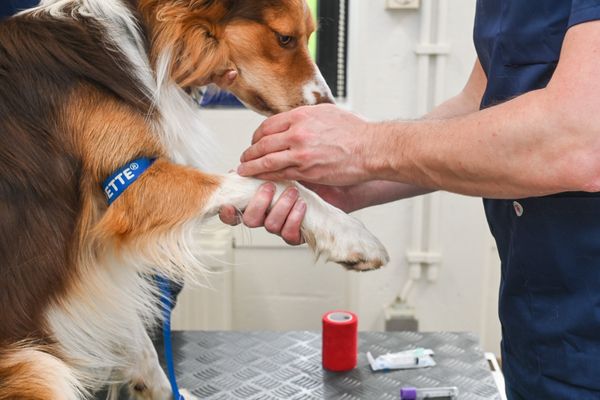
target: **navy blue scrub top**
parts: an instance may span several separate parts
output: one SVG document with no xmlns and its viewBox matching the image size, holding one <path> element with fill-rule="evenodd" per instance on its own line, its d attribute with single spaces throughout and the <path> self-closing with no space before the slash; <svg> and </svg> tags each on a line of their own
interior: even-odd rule
<svg viewBox="0 0 600 400">
<path fill-rule="evenodd" d="M 484 199 L 485 209 L 491 231 L 496 240 L 502 264 L 499 310 L 503 333 L 502 354 L 509 395 L 514 399 L 543 400 L 600 399 L 600 194 L 563 193 L 549 197 L 507 200 Z M 475 47 L 489 82 L 480 107 L 490 107 L 527 92 L 545 87 L 553 75 L 567 29 L 573 25 L 600 19 L 600 0 L 478 0 L 474 35 Z"/>
<path fill-rule="evenodd" d="M 25 9 L 38 5 L 40 0 L 0 0 L 0 20 L 1 20 L 18 12 Z"/>
</svg>

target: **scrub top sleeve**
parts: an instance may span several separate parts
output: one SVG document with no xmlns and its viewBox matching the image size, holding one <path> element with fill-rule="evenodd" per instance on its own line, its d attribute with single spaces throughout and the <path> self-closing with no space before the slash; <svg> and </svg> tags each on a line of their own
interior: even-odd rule
<svg viewBox="0 0 600 400">
<path fill-rule="evenodd" d="M 569 20 L 569 27 L 579 24 L 596 20 L 600 20 L 600 0 L 572 0 L 571 14 Z"/>
</svg>

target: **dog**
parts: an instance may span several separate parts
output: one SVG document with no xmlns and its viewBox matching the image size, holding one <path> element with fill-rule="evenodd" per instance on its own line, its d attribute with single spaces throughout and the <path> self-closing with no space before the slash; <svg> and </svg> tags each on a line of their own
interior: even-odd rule
<svg viewBox="0 0 600 400">
<path fill-rule="evenodd" d="M 333 102 L 332 95 L 307 50 L 307 42 L 316 25 L 304 0 L 42 0 L 38 7 L 24 11 L 0 24 L 0 323 L 0 400 L 69 400 L 87 398 L 106 384 L 127 385 L 133 399 L 171 399 L 170 387 L 146 330 L 160 318 L 160 303 L 152 276 L 159 274 L 178 282 L 198 279 L 204 272 L 193 238 L 196 227 L 230 203 L 242 211 L 262 182 L 234 175 L 210 174 L 204 164 L 211 154 L 211 140 L 190 93 L 212 83 L 229 89 L 248 107 L 267 116 L 298 107 Z M 278 182 L 277 193 L 294 184 L 309 207 L 301 229 L 308 244 L 317 253 L 356 271 L 378 268 L 389 260 L 382 244 L 357 221 L 294 182 Z M 140 157 L 151 161 L 150 167 L 109 206 L 110 185 L 103 191 L 102 181 Z"/>
</svg>

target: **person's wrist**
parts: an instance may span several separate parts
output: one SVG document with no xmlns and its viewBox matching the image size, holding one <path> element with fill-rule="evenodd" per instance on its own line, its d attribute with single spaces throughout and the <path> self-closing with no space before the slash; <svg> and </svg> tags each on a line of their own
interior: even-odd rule
<svg viewBox="0 0 600 400">
<path fill-rule="evenodd" d="M 358 130 L 356 135 L 358 139 L 356 143 L 355 156 L 355 166 L 359 181 L 366 181 L 369 179 L 371 163 L 369 158 L 371 158 L 369 149 L 373 144 L 373 136 L 372 127 L 373 123 L 368 122 L 364 122 L 364 126 Z"/>
<path fill-rule="evenodd" d="M 413 122 L 399 121 L 385 122 L 378 123 L 371 127 L 373 147 L 369 150 L 373 155 L 367 168 L 370 174 L 370 180 L 395 181 L 400 181 L 407 178 L 403 175 L 406 171 L 406 165 L 411 156 L 407 149 L 410 147 L 412 135 L 410 133 L 410 126 Z"/>
<path fill-rule="evenodd" d="M 361 166 L 365 173 L 365 181 L 370 181 L 380 179 L 384 175 L 387 168 L 388 160 L 386 155 L 387 139 L 387 127 L 385 123 L 379 122 L 368 122 L 366 125 L 364 137 L 364 145 L 360 148 L 363 165 Z"/>
</svg>

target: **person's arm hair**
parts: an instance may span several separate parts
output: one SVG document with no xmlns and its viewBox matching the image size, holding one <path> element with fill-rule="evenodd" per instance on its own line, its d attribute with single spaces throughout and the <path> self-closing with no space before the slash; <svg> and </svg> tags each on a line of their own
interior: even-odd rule
<svg viewBox="0 0 600 400">
<path fill-rule="evenodd" d="M 470 114 L 478 111 L 487 85 L 487 78 L 478 58 L 475 62 L 468 80 L 461 92 L 455 96 L 445 101 L 423 117 L 423 119 L 434 120 L 442 120 Z"/>
<path fill-rule="evenodd" d="M 269 209 L 274 193 L 273 185 L 266 184 L 261 187 L 244 212 L 241 221 L 237 218 L 236 211 L 233 207 L 224 207 L 220 214 L 222 221 L 229 224 L 235 224 L 243 221 L 247 226 L 254 227 L 264 226 L 269 232 L 280 235 L 290 244 L 298 244 L 302 242 L 300 230 L 300 224 L 307 206 L 298 197 L 297 191 L 292 188 L 279 198 L 274 207 Z M 389 202 L 430 192 L 430 190 L 416 186 L 390 181 L 373 181 L 350 187 L 341 187 L 311 184 L 307 186 L 319 194 L 323 199 L 347 212 L 370 206 Z M 478 109 L 487 82 L 480 64 L 476 62 L 471 76 L 462 92 L 458 95 L 442 104 L 426 117 L 438 119 L 447 118 L 474 112 Z"/>
<path fill-rule="evenodd" d="M 494 198 L 515 198 L 545 195 L 569 191 L 600 192 L 600 80 L 597 73 L 600 68 L 600 20 L 579 25 L 569 30 L 565 38 L 559 64 L 551 81 L 545 89 L 533 91 L 502 104 L 479 112 L 441 121 L 404 122 L 375 124 L 371 126 L 371 140 L 366 151 L 377 156 L 369 158 L 369 170 L 374 177 L 411 183 L 420 186 L 442 189 L 464 194 Z"/>
<path fill-rule="evenodd" d="M 442 103 L 429 113 L 423 117 L 423 119 L 432 120 L 443 120 L 455 117 L 467 115 L 475 112 L 479 110 L 480 104 L 487 85 L 487 79 L 479 60 L 477 59 L 467 82 L 462 91 L 458 94 Z M 352 211 L 363 208 L 421 195 L 433 192 L 434 190 L 410 184 L 392 181 L 377 180 L 363 184 L 349 190 L 348 196 L 353 199 L 353 204 L 345 210 Z"/>
</svg>

